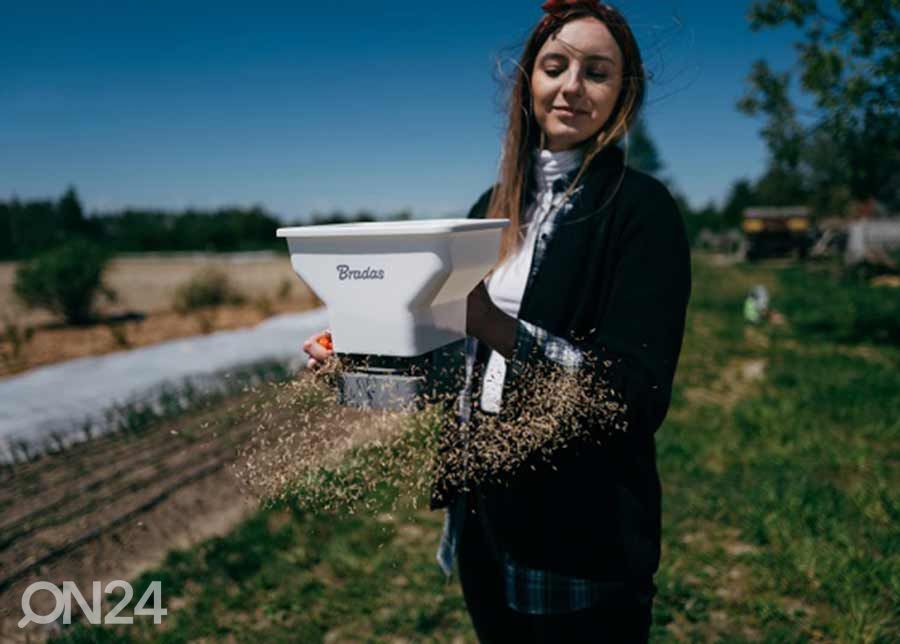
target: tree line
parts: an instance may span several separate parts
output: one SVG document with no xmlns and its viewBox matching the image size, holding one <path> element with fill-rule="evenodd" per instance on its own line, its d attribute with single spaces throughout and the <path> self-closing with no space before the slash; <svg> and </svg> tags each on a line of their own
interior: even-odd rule
<svg viewBox="0 0 900 644">
<path fill-rule="evenodd" d="M 70 187 L 58 201 L 49 199 L 22 201 L 15 199 L 0 202 L 0 260 L 24 260 L 59 246 L 73 238 L 89 240 L 109 253 L 190 251 L 231 252 L 273 249 L 282 250 L 285 243 L 275 237 L 276 228 L 288 225 L 262 208 L 223 208 L 210 211 L 187 210 L 182 212 L 128 209 L 104 215 L 86 216 L 75 188 Z M 365 211 L 349 214 L 336 211 L 329 213 L 314 213 L 303 224 L 319 224 L 376 221 L 375 214 Z M 403 211 L 387 217 L 391 219 L 410 219 L 410 212 Z"/>
</svg>

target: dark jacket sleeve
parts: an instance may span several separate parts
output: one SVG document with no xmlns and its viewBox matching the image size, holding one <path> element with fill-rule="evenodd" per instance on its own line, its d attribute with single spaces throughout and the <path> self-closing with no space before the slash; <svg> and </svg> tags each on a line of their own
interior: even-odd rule
<svg viewBox="0 0 900 644">
<path fill-rule="evenodd" d="M 540 365 L 578 373 L 591 396 L 607 391 L 618 413 L 610 414 L 608 405 L 602 408 L 603 414 L 591 414 L 588 420 L 592 433 L 606 434 L 595 438 L 623 435 L 642 439 L 658 430 L 668 410 L 675 371 L 682 344 L 687 306 L 691 287 L 689 247 L 682 218 L 674 199 L 661 183 L 647 177 L 639 190 L 633 191 L 632 203 L 625 205 L 625 219 L 616 242 L 617 258 L 607 301 L 598 304 L 597 325 L 584 339 L 563 338 L 524 320 L 518 321 L 514 353 L 509 362 L 507 374 L 510 388 L 528 387 L 536 372 L 534 366 Z"/>
</svg>

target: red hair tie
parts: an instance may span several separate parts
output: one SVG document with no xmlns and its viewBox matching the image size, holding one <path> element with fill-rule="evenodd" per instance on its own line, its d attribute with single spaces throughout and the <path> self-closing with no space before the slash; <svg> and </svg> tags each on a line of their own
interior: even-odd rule
<svg viewBox="0 0 900 644">
<path fill-rule="evenodd" d="M 551 14 L 559 13 L 566 10 L 577 8 L 579 6 L 592 9 L 600 9 L 601 3 L 597 0 L 547 0 L 541 7 L 546 13 Z"/>
</svg>

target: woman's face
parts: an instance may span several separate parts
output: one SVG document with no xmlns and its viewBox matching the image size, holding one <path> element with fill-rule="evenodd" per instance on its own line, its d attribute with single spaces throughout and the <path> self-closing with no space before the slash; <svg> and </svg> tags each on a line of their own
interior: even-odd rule
<svg viewBox="0 0 900 644">
<path fill-rule="evenodd" d="M 566 23 L 555 36 L 548 39 L 538 52 L 531 79 L 534 115 L 545 136 L 545 148 L 554 151 L 570 149 L 598 133 L 611 114 L 621 89 L 623 64 L 621 51 L 606 26 L 596 18 L 586 17 Z"/>
</svg>

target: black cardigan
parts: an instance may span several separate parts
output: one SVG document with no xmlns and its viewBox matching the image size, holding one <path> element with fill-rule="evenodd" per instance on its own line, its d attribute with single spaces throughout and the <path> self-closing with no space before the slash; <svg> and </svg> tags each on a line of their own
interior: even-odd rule
<svg viewBox="0 0 900 644">
<path fill-rule="evenodd" d="M 590 579 L 622 581 L 644 589 L 659 566 L 661 490 L 656 467 L 654 435 L 666 415 L 684 330 L 686 310 L 691 286 L 689 249 L 681 213 L 664 184 L 644 173 L 624 166 L 622 151 L 613 145 L 593 159 L 582 180 L 584 187 L 572 197 L 573 206 L 550 238 L 538 271 L 529 276 L 518 317 L 614 365 L 602 375 L 627 403 L 627 430 L 600 445 L 577 443 L 555 452 L 550 463 L 536 459 L 510 474 L 506 485 L 482 485 L 479 491 L 496 544 L 522 565 Z M 516 381 L 516 361 L 532 359 L 523 348 L 534 340 L 525 336 L 520 323 L 514 353 L 508 363 L 503 399 L 508 400 L 508 388 L 528 385 Z M 492 192 L 487 190 L 468 213 L 470 218 L 484 218 Z M 485 362 L 490 349 L 479 342 L 478 373 Z M 597 434 L 610 435 L 608 427 L 595 427 Z M 433 508 L 446 504 L 446 498 L 432 502 Z"/>
</svg>

